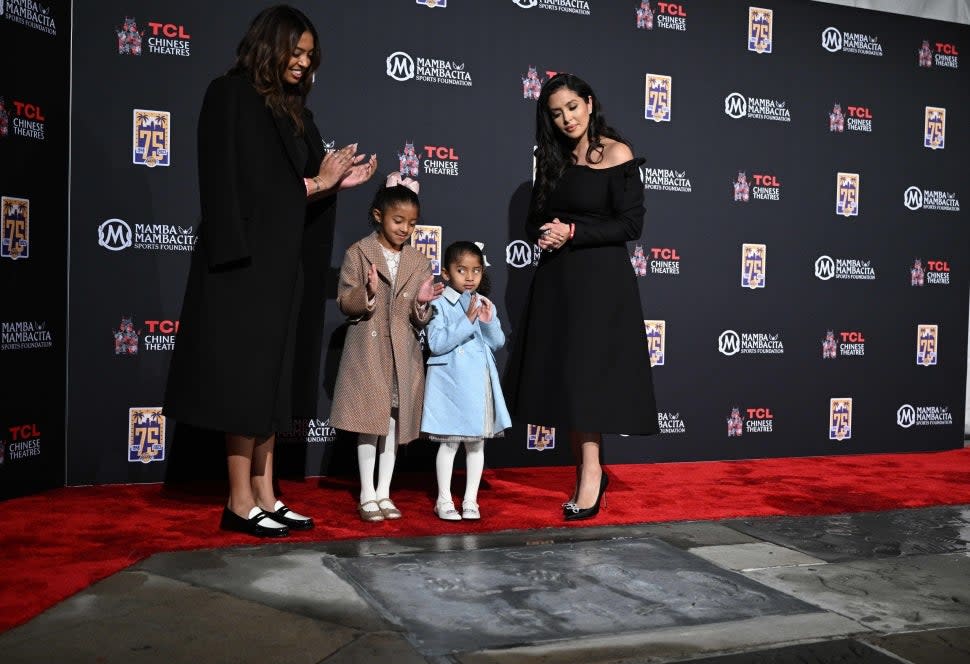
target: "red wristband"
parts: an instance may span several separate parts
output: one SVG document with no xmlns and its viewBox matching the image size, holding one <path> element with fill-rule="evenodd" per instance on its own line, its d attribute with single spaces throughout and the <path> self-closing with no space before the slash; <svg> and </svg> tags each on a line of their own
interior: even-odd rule
<svg viewBox="0 0 970 664">
<path fill-rule="evenodd" d="M 575 234 L 575 223 L 570 223 L 570 228 L 569 239 L 572 240 Z"/>
</svg>

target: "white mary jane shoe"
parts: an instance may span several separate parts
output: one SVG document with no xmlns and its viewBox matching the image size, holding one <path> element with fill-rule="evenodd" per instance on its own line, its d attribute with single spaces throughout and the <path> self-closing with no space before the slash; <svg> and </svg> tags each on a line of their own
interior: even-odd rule
<svg viewBox="0 0 970 664">
<path fill-rule="evenodd" d="M 468 520 L 479 520 L 481 517 L 478 504 L 470 501 L 464 501 L 462 504 L 462 518 Z"/>
<path fill-rule="evenodd" d="M 458 521 L 462 519 L 462 517 L 456 509 L 453 501 L 437 501 L 433 510 L 440 519 L 448 521 Z"/>
</svg>

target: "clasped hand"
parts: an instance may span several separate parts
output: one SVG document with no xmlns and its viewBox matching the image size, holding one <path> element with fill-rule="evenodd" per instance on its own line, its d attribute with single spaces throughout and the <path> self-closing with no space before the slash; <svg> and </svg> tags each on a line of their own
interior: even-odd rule
<svg viewBox="0 0 970 664">
<path fill-rule="evenodd" d="M 570 226 L 556 218 L 540 227 L 542 234 L 538 240 L 539 247 L 543 250 L 552 250 L 561 248 L 569 239 L 570 233 Z"/>
</svg>

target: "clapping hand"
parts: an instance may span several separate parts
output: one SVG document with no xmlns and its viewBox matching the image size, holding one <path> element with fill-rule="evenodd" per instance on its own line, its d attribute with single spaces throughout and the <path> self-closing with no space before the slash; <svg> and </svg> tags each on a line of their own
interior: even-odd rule
<svg viewBox="0 0 970 664">
<path fill-rule="evenodd" d="M 330 190 L 344 179 L 350 175 L 356 163 L 362 159 L 364 155 L 356 155 L 356 143 L 326 154 L 321 162 L 318 173 L 314 179 L 319 183 L 321 190 Z"/>
<path fill-rule="evenodd" d="M 440 283 L 434 283 L 433 277 L 429 276 L 421 285 L 418 291 L 416 298 L 419 304 L 426 304 L 438 298 L 442 293 L 444 289 L 444 285 Z"/>
<path fill-rule="evenodd" d="M 474 323 L 481 313 L 481 302 L 477 294 L 473 293 L 470 298 L 468 307 L 466 311 L 466 316 L 471 323 Z"/>
<path fill-rule="evenodd" d="M 376 264 L 371 263 L 367 275 L 366 287 L 368 299 L 375 298 L 379 282 L 378 277 L 378 273 Z"/>
<path fill-rule="evenodd" d="M 494 305 L 488 299 L 483 296 L 479 296 L 481 304 L 478 315 L 479 320 L 484 323 L 489 323 L 493 320 L 494 312 Z"/>
<path fill-rule="evenodd" d="M 349 172 L 339 183 L 339 189 L 346 189 L 357 186 L 369 180 L 375 172 L 377 167 L 377 159 L 376 154 L 372 154 L 370 158 L 365 162 L 361 163 L 367 155 L 361 154 L 354 157 L 352 165 Z"/>
</svg>

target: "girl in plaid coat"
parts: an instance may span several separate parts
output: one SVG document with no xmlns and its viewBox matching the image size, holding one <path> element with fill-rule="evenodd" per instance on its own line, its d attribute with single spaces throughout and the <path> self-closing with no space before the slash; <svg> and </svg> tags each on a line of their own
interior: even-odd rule
<svg viewBox="0 0 970 664">
<path fill-rule="evenodd" d="M 341 270 L 337 301 L 349 324 L 334 393 L 331 423 L 337 428 L 359 434 L 357 448 L 361 487 L 358 511 L 361 520 L 372 522 L 401 518 L 401 513 L 389 496 L 398 445 L 409 443 L 419 435 L 424 389 L 423 362 L 418 335 L 432 317 L 429 303 L 441 294 L 444 285 L 433 283 L 430 261 L 408 243 L 419 218 L 418 183 L 393 172 L 376 195 L 369 211 L 376 231 L 354 244 L 346 251 Z"/>
</svg>

